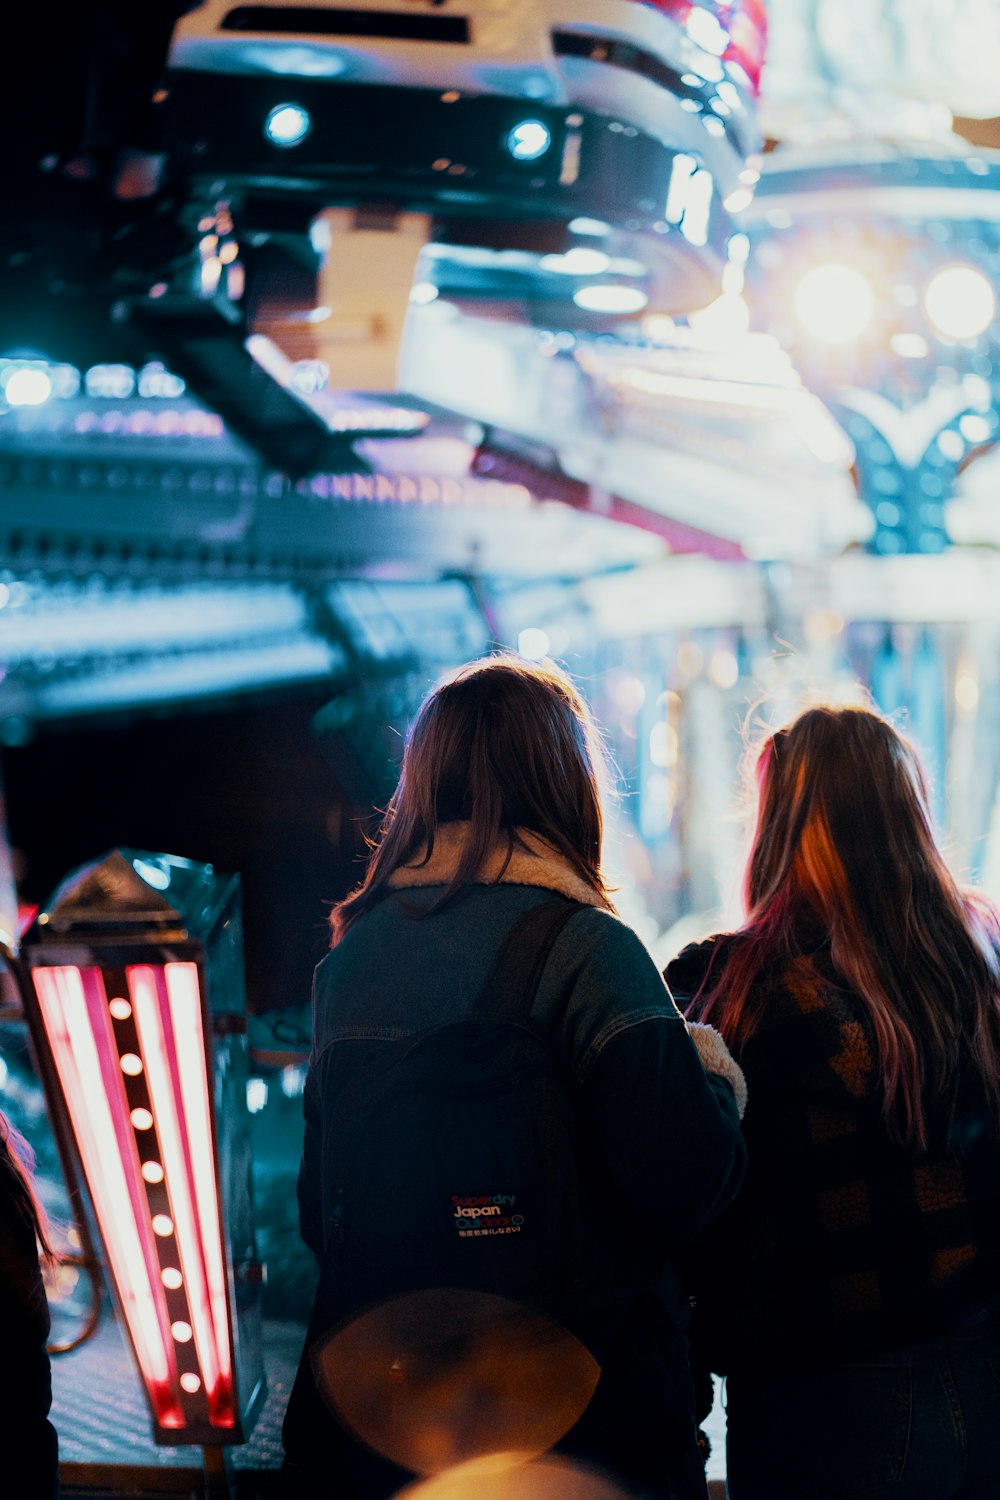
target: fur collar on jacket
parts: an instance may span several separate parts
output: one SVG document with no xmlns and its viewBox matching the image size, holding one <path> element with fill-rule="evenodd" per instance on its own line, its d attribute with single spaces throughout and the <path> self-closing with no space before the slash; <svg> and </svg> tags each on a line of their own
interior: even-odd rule
<svg viewBox="0 0 1000 1500">
<path fill-rule="evenodd" d="M 517 829 L 517 841 L 506 865 L 507 845 L 499 844 L 490 854 L 476 879 L 475 884 L 522 884 L 552 890 L 579 902 L 612 911 L 612 905 L 578 875 L 568 860 L 539 836 L 526 829 Z M 442 824 L 437 830 L 432 858 L 424 864 L 419 860 L 395 870 L 387 883 L 392 890 L 448 883 L 456 871 L 468 834 L 469 824 L 464 822 Z"/>
</svg>

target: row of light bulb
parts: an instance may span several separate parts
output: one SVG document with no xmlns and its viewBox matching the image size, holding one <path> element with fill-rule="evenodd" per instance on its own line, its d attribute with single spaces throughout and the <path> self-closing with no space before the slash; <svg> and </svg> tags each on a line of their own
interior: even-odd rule
<svg viewBox="0 0 1000 1500">
<path fill-rule="evenodd" d="M 847 344 L 859 337 L 873 321 L 877 295 L 867 278 L 855 267 L 843 264 L 824 264 L 807 271 L 799 282 L 793 299 L 798 320 L 808 332 L 829 343 Z M 943 337 L 961 342 L 978 338 L 990 327 L 996 314 L 996 296 L 988 276 L 971 265 L 956 263 L 942 268 L 929 278 L 923 292 L 923 308 L 930 323 Z"/>
<path fill-rule="evenodd" d="M 266 116 L 263 133 L 270 143 L 280 148 L 292 148 L 302 143 L 312 131 L 312 119 L 308 110 L 296 103 L 289 102 L 275 106 Z M 517 161 L 530 162 L 540 159 L 550 148 L 552 141 L 551 131 L 545 123 L 536 119 L 527 119 L 517 124 L 509 130 L 505 138 L 505 145 L 511 156 Z"/>
</svg>

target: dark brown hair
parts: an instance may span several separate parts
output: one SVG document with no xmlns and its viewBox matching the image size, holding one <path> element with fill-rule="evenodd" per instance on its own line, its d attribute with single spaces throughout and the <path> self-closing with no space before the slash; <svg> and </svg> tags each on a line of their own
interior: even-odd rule
<svg viewBox="0 0 1000 1500">
<path fill-rule="evenodd" d="M 51 1241 L 48 1219 L 36 1193 L 33 1180 L 34 1154 L 28 1143 L 4 1114 L 0 1111 L 0 1170 L 19 1213 L 33 1233 L 46 1261 L 54 1266 L 60 1258 Z"/>
<path fill-rule="evenodd" d="M 500 655 L 471 663 L 430 694 L 418 712 L 407 741 L 399 783 L 384 816 L 362 885 L 332 910 L 331 922 L 335 944 L 385 893 L 390 876 L 400 867 L 417 859 L 424 866 L 432 856 L 439 826 L 461 821 L 469 825 L 458 865 L 442 896 L 429 910 L 438 910 L 478 876 L 499 844 L 510 861 L 521 829 L 530 830 L 563 856 L 597 894 L 608 899 L 600 868 L 603 827 L 600 791 L 601 748 L 595 725 L 582 698 L 568 678 L 553 665 L 534 665 L 514 656 Z"/>
<path fill-rule="evenodd" d="M 773 960 L 809 954 L 825 936 L 835 973 L 863 1004 L 871 1027 L 884 1090 L 883 1115 L 892 1138 L 921 1148 L 927 1146 L 929 1104 L 954 1119 L 962 1063 L 970 1064 L 994 1116 L 1000 1118 L 1000 924 L 992 906 L 979 894 L 959 889 L 934 839 L 925 773 L 914 749 L 880 714 L 865 708 L 815 707 L 765 740 L 757 759 L 758 813 L 745 879 L 746 921 L 738 937 L 706 984 L 697 1009 L 739 1048 L 761 1021 L 754 994 L 754 981 Z"/>
</svg>

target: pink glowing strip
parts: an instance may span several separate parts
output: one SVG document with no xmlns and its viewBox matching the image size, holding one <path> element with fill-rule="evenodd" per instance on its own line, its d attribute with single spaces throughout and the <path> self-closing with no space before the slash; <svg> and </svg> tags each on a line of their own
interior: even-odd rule
<svg viewBox="0 0 1000 1500">
<path fill-rule="evenodd" d="M 126 973 L 154 1114 L 157 1120 L 165 1178 L 186 1289 L 195 1346 L 207 1394 L 216 1390 L 220 1377 L 198 1224 L 192 1197 L 182 1120 L 172 1080 L 169 1048 L 177 1039 L 167 1039 L 161 1012 L 158 978 L 162 979 L 162 970 L 149 966 L 129 966 Z"/>
<path fill-rule="evenodd" d="M 196 1201 L 200 1223 L 221 1383 L 214 1404 L 209 1393 L 214 1425 L 233 1426 L 231 1353 L 226 1268 L 224 1263 L 209 1100 L 209 1079 L 202 1018 L 202 1006 L 197 966 L 193 963 L 169 962 L 164 966 L 168 993 Z"/>
<path fill-rule="evenodd" d="M 99 1052 L 111 1050 L 117 1066 L 117 1052 L 109 1028 L 106 1036 L 95 1035 L 95 1016 L 89 1011 L 82 973 L 76 966 L 35 968 L 33 977 L 44 1022 L 100 1226 L 136 1354 L 157 1418 L 162 1426 L 183 1426 L 183 1415 L 171 1386 L 176 1375 L 172 1346 L 165 1336 L 165 1309 L 150 1246 L 145 1248 L 127 1173 L 135 1148 L 129 1131 L 127 1147 L 120 1128 L 116 1130 L 115 1114 L 127 1121 L 127 1100 L 118 1074 L 116 1099 L 107 1086 Z M 99 970 L 86 973 L 90 985 L 97 985 L 106 1004 Z"/>
</svg>

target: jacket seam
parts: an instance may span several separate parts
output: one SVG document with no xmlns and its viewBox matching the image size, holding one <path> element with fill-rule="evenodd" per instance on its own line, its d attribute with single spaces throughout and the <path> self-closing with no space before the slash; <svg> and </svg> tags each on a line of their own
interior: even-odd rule
<svg viewBox="0 0 1000 1500">
<path fill-rule="evenodd" d="M 416 1035 L 419 1028 L 375 1026 L 371 1027 L 354 1027 L 344 1030 L 339 1030 L 333 1035 L 326 1038 L 314 1053 L 312 1061 L 314 1065 L 318 1064 L 330 1048 L 340 1042 L 349 1040 L 390 1041 L 400 1040 L 408 1036 Z"/>
<path fill-rule="evenodd" d="M 592 1041 L 574 1072 L 575 1079 L 579 1084 L 584 1082 L 601 1054 L 607 1045 L 625 1032 L 650 1021 L 663 1020 L 671 1023 L 678 1022 L 683 1026 L 683 1018 L 679 1015 L 673 1015 L 657 1006 L 614 1018 L 607 1023 Z"/>
</svg>

